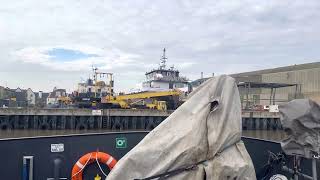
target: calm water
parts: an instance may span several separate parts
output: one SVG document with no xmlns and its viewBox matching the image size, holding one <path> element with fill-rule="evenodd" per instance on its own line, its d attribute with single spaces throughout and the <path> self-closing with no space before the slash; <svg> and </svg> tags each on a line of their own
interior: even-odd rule
<svg viewBox="0 0 320 180">
<path fill-rule="evenodd" d="M 244 130 L 242 133 L 243 136 L 256 138 L 275 141 L 280 141 L 286 138 L 286 133 L 284 131 L 280 130 Z"/>
<path fill-rule="evenodd" d="M 110 132 L 110 130 L 0 130 L 0 139 L 9 138 L 27 137 L 44 136 L 57 135 L 76 134 L 93 133 L 106 132 Z M 251 137 L 268 140 L 279 141 L 285 138 L 286 136 L 284 132 L 279 130 L 275 131 L 271 130 L 247 130 L 243 131 L 243 136 Z"/>
</svg>

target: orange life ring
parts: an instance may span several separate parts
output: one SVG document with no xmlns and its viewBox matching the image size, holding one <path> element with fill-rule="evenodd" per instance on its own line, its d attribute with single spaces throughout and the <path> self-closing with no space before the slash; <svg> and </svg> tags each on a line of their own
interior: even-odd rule
<svg viewBox="0 0 320 180">
<path fill-rule="evenodd" d="M 109 168 L 110 170 L 114 167 L 117 162 L 117 160 L 110 155 L 106 153 L 102 152 L 90 152 L 81 157 L 75 164 L 72 169 L 71 179 L 74 180 L 82 180 L 82 173 L 84 169 L 87 165 L 92 163 L 96 161 L 106 164 Z"/>
</svg>

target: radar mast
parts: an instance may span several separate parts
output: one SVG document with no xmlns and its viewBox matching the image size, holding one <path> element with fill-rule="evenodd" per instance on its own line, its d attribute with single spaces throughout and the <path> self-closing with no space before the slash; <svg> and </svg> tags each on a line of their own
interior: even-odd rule
<svg viewBox="0 0 320 180">
<path fill-rule="evenodd" d="M 166 68 L 166 62 L 168 58 L 167 59 L 165 52 L 166 54 L 166 50 L 164 47 L 163 52 L 163 56 L 162 54 L 160 61 L 161 59 L 160 68 L 161 70 Z"/>
</svg>

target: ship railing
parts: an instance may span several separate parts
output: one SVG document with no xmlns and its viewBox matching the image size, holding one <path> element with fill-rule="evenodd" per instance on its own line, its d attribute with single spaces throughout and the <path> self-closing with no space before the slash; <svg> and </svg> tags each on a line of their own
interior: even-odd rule
<svg viewBox="0 0 320 180">
<path fill-rule="evenodd" d="M 152 77 L 154 78 L 150 78 L 150 80 L 158 80 L 173 81 L 188 81 L 188 79 L 184 77 Z"/>
</svg>

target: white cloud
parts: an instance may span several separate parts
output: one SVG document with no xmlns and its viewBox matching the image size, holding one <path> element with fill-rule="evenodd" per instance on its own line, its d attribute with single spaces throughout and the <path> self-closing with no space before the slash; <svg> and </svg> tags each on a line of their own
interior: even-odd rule
<svg viewBox="0 0 320 180">
<path fill-rule="evenodd" d="M 52 1 L 31 0 L 27 1 L 5 1 L 0 3 L 0 78 L 0 86 L 5 82 L 10 86 L 16 86 L 21 84 L 25 87 L 51 89 L 54 85 L 72 88 L 81 75 L 86 77 L 93 63 L 108 71 L 115 72 L 116 85 L 118 89 L 129 89 L 144 79 L 144 72 L 158 65 L 162 47 L 167 47 L 168 58 L 168 65 L 175 64 L 182 74 L 191 77 L 195 77 L 202 72 L 209 74 L 213 72 L 224 73 L 247 71 L 257 68 L 265 68 L 318 60 L 320 55 L 317 46 L 320 42 L 319 30 L 320 24 L 320 2 L 316 0 L 303 1 L 279 0 L 262 1 L 246 0 L 241 1 L 237 0 L 223 1 L 210 0 L 190 1 L 171 1 L 167 0 L 157 1 L 110 1 L 58 0 Z M 65 62 L 53 61 L 45 52 L 56 47 L 80 51 L 87 54 L 96 54 L 99 56 Z"/>
<path fill-rule="evenodd" d="M 137 55 L 124 53 L 117 49 L 112 49 L 104 50 L 99 48 L 87 46 L 71 45 L 66 46 L 40 47 L 29 47 L 21 49 L 12 53 L 12 60 L 27 63 L 39 64 L 47 67 L 52 70 L 69 71 L 85 71 L 91 68 L 91 66 L 97 66 L 102 69 L 109 70 L 120 67 L 130 66 L 135 64 L 135 59 L 140 56 Z M 69 61 L 65 61 L 57 59 L 52 59 L 52 56 L 48 55 L 48 52 L 54 49 L 63 49 L 75 51 L 80 52 L 84 54 L 92 54 L 96 56 L 82 58 Z"/>
</svg>

